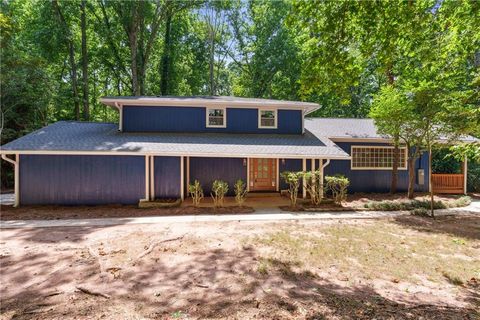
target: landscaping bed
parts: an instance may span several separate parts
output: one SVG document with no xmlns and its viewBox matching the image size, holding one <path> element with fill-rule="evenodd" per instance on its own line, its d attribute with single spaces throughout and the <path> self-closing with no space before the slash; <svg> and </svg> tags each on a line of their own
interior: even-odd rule
<svg viewBox="0 0 480 320">
<path fill-rule="evenodd" d="M 134 205 L 112 205 L 108 206 L 21 206 L 17 208 L 10 206 L 1 206 L 0 220 L 30 220 L 41 219 L 45 220 L 64 219 L 112 218 L 125 217 L 141 217 L 152 216 L 175 215 L 192 215 L 215 214 L 236 214 L 253 213 L 254 209 L 250 207 L 231 206 L 218 208 L 185 206 L 160 208 L 139 208 Z"/>
<path fill-rule="evenodd" d="M 317 212 L 332 211 L 413 211 L 418 212 L 430 209 L 430 195 L 426 194 L 417 195 L 414 199 L 408 199 L 407 195 L 401 194 L 392 195 L 390 194 L 361 194 L 348 195 L 346 202 L 344 200 L 341 205 L 333 203 L 331 199 L 325 199 L 318 205 L 313 205 L 307 200 L 299 200 L 297 207 L 287 206 L 281 206 L 280 208 L 285 211 L 292 211 L 296 212 L 301 211 Z M 467 196 L 460 196 L 454 195 L 450 196 L 438 195 L 434 195 L 434 209 L 456 208 L 468 206 L 471 202 L 471 197 Z"/>
</svg>

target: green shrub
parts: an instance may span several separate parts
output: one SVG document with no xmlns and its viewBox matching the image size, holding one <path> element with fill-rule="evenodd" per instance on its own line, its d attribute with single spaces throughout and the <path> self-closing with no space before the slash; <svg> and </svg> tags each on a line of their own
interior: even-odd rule
<svg viewBox="0 0 480 320">
<path fill-rule="evenodd" d="M 467 206 L 472 203 L 471 197 L 467 196 L 461 196 L 452 203 L 449 207 L 463 207 Z"/>
<path fill-rule="evenodd" d="M 325 177 L 326 185 L 326 189 L 332 192 L 332 196 L 335 203 L 340 204 L 341 202 L 346 200 L 347 194 L 347 188 L 349 185 L 349 179 L 341 175 L 338 175 L 334 176 L 327 176 Z"/>
<path fill-rule="evenodd" d="M 238 179 L 235 184 L 234 186 L 235 198 L 236 203 L 240 206 L 242 206 L 245 200 L 247 192 L 246 185 L 241 179 Z"/>
<path fill-rule="evenodd" d="M 318 205 L 321 203 L 323 196 L 323 179 L 321 171 L 317 170 L 318 171 L 312 171 L 302 172 L 302 178 L 305 182 L 306 190 L 310 197 L 312 205 Z"/>
<path fill-rule="evenodd" d="M 300 184 L 301 178 L 303 174 L 303 172 L 297 172 L 285 171 L 280 174 L 280 175 L 283 180 L 288 184 L 289 188 L 289 193 L 291 205 L 292 207 L 296 207 L 298 196 L 298 191 Z"/>
<path fill-rule="evenodd" d="M 204 195 L 202 187 L 199 181 L 197 180 L 195 180 L 193 184 L 189 184 L 188 189 L 190 196 L 192 197 L 192 201 L 194 206 L 197 207 L 199 206 L 200 202 L 204 197 Z"/>
<path fill-rule="evenodd" d="M 385 211 L 395 211 L 402 210 L 406 211 L 408 210 L 423 209 L 430 210 L 431 204 L 429 200 L 418 200 L 414 200 L 404 201 L 394 201 L 390 200 L 376 201 L 371 201 L 365 204 L 364 207 L 376 210 Z M 434 201 L 434 209 L 442 209 L 468 206 L 471 202 L 471 198 L 467 196 L 463 196 L 453 201 L 448 203 L 441 201 Z"/>
<path fill-rule="evenodd" d="M 211 195 L 213 199 L 215 208 L 216 207 L 222 207 L 224 204 L 224 197 L 228 191 L 228 183 L 224 181 L 220 180 L 215 180 L 212 185 L 212 191 Z"/>
</svg>

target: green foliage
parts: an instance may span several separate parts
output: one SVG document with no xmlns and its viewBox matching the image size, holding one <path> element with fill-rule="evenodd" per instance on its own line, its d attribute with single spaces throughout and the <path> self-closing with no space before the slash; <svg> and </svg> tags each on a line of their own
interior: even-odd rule
<svg viewBox="0 0 480 320">
<path fill-rule="evenodd" d="M 240 206 L 242 206 L 245 200 L 247 192 L 248 192 L 246 186 L 246 185 L 243 180 L 239 179 L 235 182 L 234 189 L 235 195 L 235 199 L 236 203 Z"/>
<path fill-rule="evenodd" d="M 224 203 L 224 197 L 227 193 L 229 188 L 227 182 L 220 180 L 215 180 L 212 185 L 212 191 L 211 196 L 214 202 L 214 206 L 217 207 L 223 207 Z"/>
<path fill-rule="evenodd" d="M 308 171 L 302 173 L 302 178 L 305 182 L 307 193 L 309 194 L 312 205 L 318 205 L 321 203 L 323 196 L 323 178 L 320 170 L 315 171 Z"/>
<path fill-rule="evenodd" d="M 341 204 L 341 202 L 346 200 L 347 196 L 347 189 L 350 183 L 348 178 L 345 177 L 341 175 L 336 175 L 338 176 L 326 176 L 325 179 L 325 188 L 331 192 L 334 202 L 338 204 Z"/>
<path fill-rule="evenodd" d="M 418 209 L 421 210 L 429 210 L 431 205 L 430 201 L 426 200 L 416 200 L 402 201 L 385 200 L 381 201 L 371 201 L 365 204 L 365 208 L 383 211 L 410 211 Z M 468 206 L 471 202 L 471 198 L 467 196 L 462 196 L 452 202 L 434 201 L 434 209 L 440 209 L 461 207 Z"/>
<path fill-rule="evenodd" d="M 195 207 L 197 207 L 199 206 L 201 201 L 204 197 L 203 189 L 199 181 L 197 180 L 195 180 L 193 184 L 189 184 L 188 188 L 188 192 L 189 192 L 192 199 L 192 202 Z"/>
<path fill-rule="evenodd" d="M 280 174 L 280 177 L 288 184 L 289 188 L 289 194 L 291 205 L 292 207 L 296 207 L 297 204 L 298 194 L 299 187 L 302 180 L 301 179 L 303 175 L 303 172 L 297 172 L 285 171 Z"/>
</svg>

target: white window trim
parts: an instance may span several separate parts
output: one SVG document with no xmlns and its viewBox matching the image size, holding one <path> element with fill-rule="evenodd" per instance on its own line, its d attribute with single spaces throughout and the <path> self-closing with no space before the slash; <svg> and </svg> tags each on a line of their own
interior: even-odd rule
<svg viewBox="0 0 480 320">
<path fill-rule="evenodd" d="M 258 111 L 258 128 L 261 129 L 277 129 L 278 127 L 278 111 L 277 109 L 273 109 L 259 108 Z M 261 112 L 264 111 L 270 111 L 274 112 L 274 126 L 262 126 L 261 123 Z"/>
<path fill-rule="evenodd" d="M 227 108 L 225 107 L 206 107 L 206 127 L 209 128 L 226 128 L 227 124 Z M 223 125 L 210 125 L 209 122 L 209 110 L 223 110 Z"/>
<path fill-rule="evenodd" d="M 351 170 L 392 170 L 392 167 L 354 167 L 353 164 L 353 150 L 357 148 L 375 148 L 394 149 L 394 147 L 392 146 L 381 146 L 359 145 L 352 145 L 350 154 L 351 158 L 350 162 L 351 166 Z M 405 155 L 405 160 L 402 167 L 402 163 L 399 163 L 398 171 L 399 170 L 400 170 L 404 171 L 408 169 L 407 166 L 407 162 L 408 158 L 407 149 L 406 147 L 400 147 L 400 152 L 404 151 Z"/>
</svg>

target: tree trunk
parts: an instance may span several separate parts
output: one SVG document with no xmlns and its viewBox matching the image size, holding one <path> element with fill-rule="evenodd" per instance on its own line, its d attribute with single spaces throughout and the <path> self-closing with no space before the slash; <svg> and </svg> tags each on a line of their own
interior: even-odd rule
<svg viewBox="0 0 480 320">
<path fill-rule="evenodd" d="M 65 30 L 67 34 L 66 40 L 67 42 L 69 53 L 69 60 L 71 68 L 71 73 L 70 71 L 72 89 L 74 101 L 74 109 L 76 121 L 80 120 L 80 112 L 79 97 L 77 85 L 77 69 L 75 59 L 75 50 L 73 41 L 72 36 L 70 30 L 58 4 L 57 0 L 52 0 L 52 4 L 55 10 L 56 10 L 57 16 Z"/>
<path fill-rule="evenodd" d="M 171 33 L 171 27 L 172 15 L 169 11 L 166 16 L 166 29 L 164 37 L 164 52 L 162 57 L 161 70 L 161 85 L 160 87 L 161 95 L 167 95 L 171 92 L 169 92 L 170 58 L 171 48 L 172 44 Z"/>
<path fill-rule="evenodd" d="M 214 74 L 214 62 L 215 56 L 214 58 L 215 48 L 215 33 L 212 26 L 210 24 L 209 29 L 210 46 L 209 59 L 209 73 L 210 91 L 210 95 L 215 95 L 215 91 Z"/>
<path fill-rule="evenodd" d="M 408 161 L 408 175 L 409 179 L 408 184 L 408 197 L 409 199 L 413 199 L 414 197 L 414 192 L 415 174 L 415 170 L 414 172 L 415 166 L 415 157 L 409 155 Z"/>
<path fill-rule="evenodd" d="M 87 46 L 86 23 L 86 0 L 82 0 L 81 5 L 81 27 L 82 49 L 82 65 L 83 87 L 83 117 L 85 121 L 89 121 L 90 117 L 89 102 L 88 70 L 88 59 Z"/>
<path fill-rule="evenodd" d="M 394 195 L 397 191 L 398 177 L 398 168 L 400 156 L 400 150 L 398 140 L 394 143 L 393 158 L 392 175 L 390 193 Z"/>
<path fill-rule="evenodd" d="M 137 35 L 135 30 L 131 30 L 128 35 L 130 46 L 131 69 L 132 83 L 132 91 L 133 95 L 140 95 L 140 90 L 138 82 L 137 56 Z"/>
<path fill-rule="evenodd" d="M 430 204 L 431 214 L 432 218 L 435 218 L 434 211 L 434 196 L 432 184 L 431 170 L 432 160 L 432 148 L 430 145 L 428 149 L 429 150 L 428 154 L 429 160 L 428 158 L 429 168 L 429 181 L 430 199 Z"/>
</svg>

